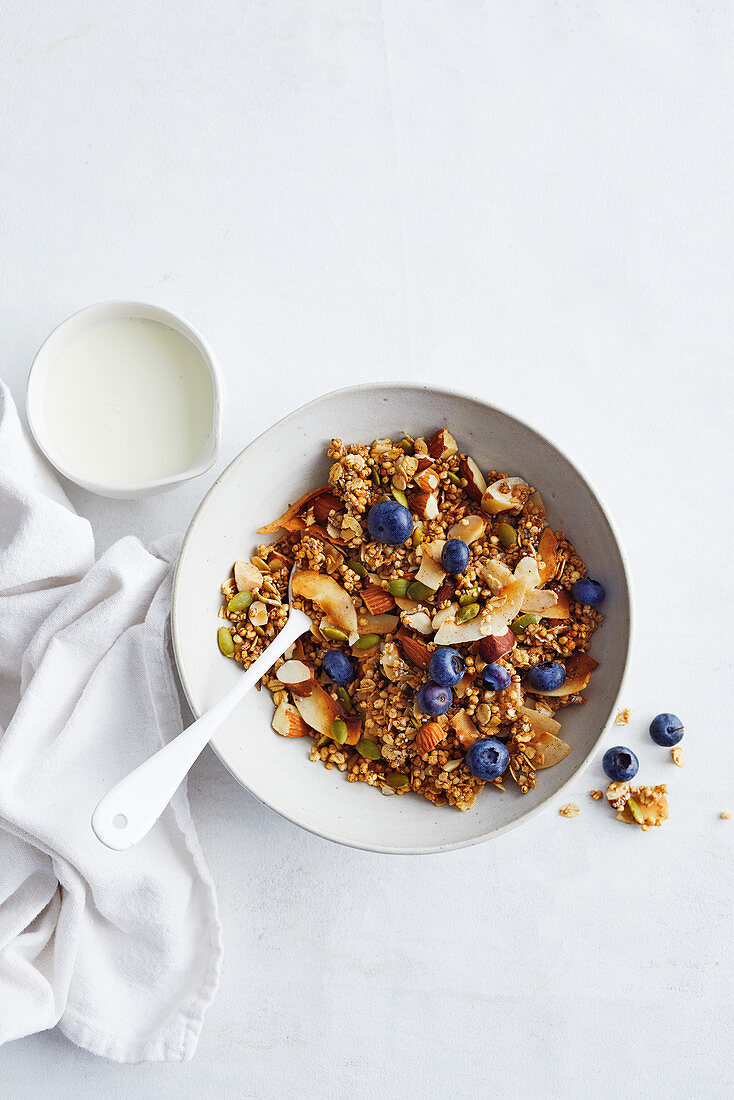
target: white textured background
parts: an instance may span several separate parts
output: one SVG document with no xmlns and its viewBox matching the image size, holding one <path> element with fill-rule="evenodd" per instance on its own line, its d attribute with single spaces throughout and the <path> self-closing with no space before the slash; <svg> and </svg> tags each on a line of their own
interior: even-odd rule
<svg viewBox="0 0 734 1100">
<path fill-rule="evenodd" d="M 718 817 L 733 806 L 731 705 L 732 511 L 730 499 L 734 277 L 731 6 L 707 0 L 511 0 L 356 0 L 11 2 L 4 6 L 0 55 L 0 370 L 20 401 L 33 352 L 51 328 L 74 309 L 107 297 L 140 297 L 180 311 L 201 328 L 219 354 L 229 391 L 221 469 L 248 440 L 285 412 L 320 392 L 357 380 L 402 378 L 455 385 L 501 404 L 559 440 L 585 467 L 612 507 L 630 555 L 637 596 L 636 652 L 627 694 L 634 724 L 619 736 L 641 755 L 641 779 L 669 782 L 672 818 L 648 835 L 620 824 L 585 792 L 603 781 L 595 764 L 576 793 L 582 814 L 566 821 L 553 806 L 537 820 L 492 844 L 442 857 L 393 859 L 345 850 L 301 832 L 252 801 L 207 752 L 189 782 L 193 811 L 219 889 L 226 942 L 224 979 L 192 1064 L 120 1067 L 94 1059 L 50 1032 L 0 1050 L 0 1095 L 11 1097 L 375 1097 L 715 1097 L 731 1095 L 732 863 L 733 824 Z M 71 488 L 74 504 L 94 522 L 101 549 L 127 531 L 147 539 L 184 526 L 212 478 L 147 503 L 106 502 Z M 651 715 L 667 708 L 687 721 L 686 768 L 680 773 L 644 733 Z"/>
</svg>

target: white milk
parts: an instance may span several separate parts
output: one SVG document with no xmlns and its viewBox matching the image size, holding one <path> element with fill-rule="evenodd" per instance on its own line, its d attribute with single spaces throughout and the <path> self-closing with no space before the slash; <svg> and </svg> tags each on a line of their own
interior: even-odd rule
<svg viewBox="0 0 734 1100">
<path fill-rule="evenodd" d="M 179 474 L 189 469 L 203 452 L 212 431 L 214 391 L 211 375 L 199 351 L 187 337 L 160 322 L 144 319 L 124 318 L 102 321 L 80 333 L 67 344 L 49 370 L 42 407 L 47 429 L 61 462 L 78 477 L 109 484 L 132 485 Z"/>
</svg>

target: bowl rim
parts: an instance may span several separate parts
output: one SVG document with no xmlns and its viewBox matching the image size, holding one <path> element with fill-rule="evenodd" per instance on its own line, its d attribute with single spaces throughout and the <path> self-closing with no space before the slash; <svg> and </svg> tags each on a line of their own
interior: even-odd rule
<svg viewBox="0 0 734 1100">
<path fill-rule="evenodd" d="M 249 449 L 273 428 L 286 425 L 290 420 L 319 404 L 337 396 L 369 390 L 423 390 L 437 395 L 475 402 L 533 432 L 561 456 L 583 480 L 602 510 L 616 544 L 624 578 L 628 612 L 623 669 L 618 689 L 610 706 L 608 715 L 593 745 L 581 763 L 563 784 L 546 799 L 514 820 L 475 837 L 439 845 L 396 847 L 345 840 L 329 830 L 305 824 L 295 816 L 254 791 L 232 769 L 210 740 L 209 746 L 233 778 L 257 800 L 293 824 L 323 839 L 355 849 L 389 855 L 431 855 L 470 847 L 496 838 L 527 822 L 548 808 L 551 801 L 579 779 L 590 765 L 606 733 L 625 688 L 630 668 L 634 630 L 634 603 L 629 562 L 615 522 L 603 498 L 583 468 L 559 445 L 542 431 L 499 406 L 473 394 L 454 389 L 398 380 L 372 382 L 333 389 L 297 407 L 275 421 L 256 436 L 231 460 L 205 494 L 193 515 L 182 541 L 173 577 L 171 612 L 171 636 L 178 675 L 189 706 L 196 719 L 201 715 L 193 703 L 179 653 L 181 642 L 178 626 L 177 609 L 181 596 L 179 578 L 194 535 L 208 501 L 223 479 L 244 457 Z"/>
<path fill-rule="evenodd" d="M 72 313 L 56 325 L 39 346 L 28 373 L 25 390 L 26 414 L 30 429 L 37 446 L 55 469 L 71 482 L 95 494 L 108 497 L 145 496 L 199 476 L 211 468 L 219 457 L 222 425 L 222 382 L 214 353 L 199 331 L 181 315 L 154 303 L 125 299 L 108 299 L 85 306 Z M 116 316 L 131 317 L 158 322 L 176 330 L 198 350 L 212 380 L 213 402 L 209 447 L 204 450 L 199 461 L 182 472 L 161 478 L 134 482 L 104 482 L 82 477 L 67 466 L 56 450 L 46 429 L 40 409 L 45 382 L 43 375 L 54 344 L 62 340 L 66 330 L 72 330 L 84 321 L 89 328 L 103 319 Z"/>
</svg>

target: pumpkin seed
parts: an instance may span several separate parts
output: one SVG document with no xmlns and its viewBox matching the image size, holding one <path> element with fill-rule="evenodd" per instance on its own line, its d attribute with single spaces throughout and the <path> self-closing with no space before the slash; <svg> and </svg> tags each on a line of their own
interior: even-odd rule
<svg viewBox="0 0 734 1100">
<path fill-rule="evenodd" d="M 251 605 L 253 601 L 253 594 L 249 591 L 243 591 L 236 594 L 229 600 L 227 607 L 228 612 L 237 612 L 246 611 Z"/>
<path fill-rule="evenodd" d="M 348 734 L 348 729 L 346 723 L 340 719 L 336 719 L 332 722 L 331 729 L 331 733 L 333 740 L 340 744 L 345 744 Z"/>
<path fill-rule="evenodd" d="M 267 573 L 271 571 L 266 561 L 262 558 L 258 556 L 254 556 L 249 560 L 263 572 Z"/>
<path fill-rule="evenodd" d="M 405 494 L 402 490 L 392 487 L 392 494 L 395 500 L 402 505 L 407 509 L 409 507 L 407 498 Z"/>
<path fill-rule="evenodd" d="M 354 560 L 348 560 L 347 563 L 348 568 L 354 572 L 362 579 L 366 578 L 367 574 L 367 570 L 361 562 Z"/>
<path fill-rule="evenodd" d="M 336 693 L 349 714 L 354 714 L 354 706 L 350 695 L 344 686 L 338 685 L 336 688 Z"/>
<path fill-rule="evenodd" d="M 332 641 L 344 643 L 348 642 L 349 636 L 341 629 L 331 626 L 325 626 L 320 628 L 322 636 Z"/>
<path fill-rule="evenodd" d="M 375 464 L 372 468 L 371 473 L 372 479 L 375 486 L 379 488 L 381 484 L 379 470 Z"/>
<path fill-rule="evenodd" d="M 643 824 L 645 820 L 644 815 L 641 808 L 634 798 L 629 798 L 626 804 L 635 821 L 639 824 Z"/>
<path fill-rule="evenodd" d="M 457 487 L 461 487 L 462 481 L 460 477 L 456 473 L 452 471 L 448 471 L 447 476 L 448 480 Z"/>
<path fill-rule="evenodd" d="M 408 589 L 411 583 L 410 578 L 393 578 L 388 583 L 387 590 L 392 596 L 403 597 L 407 596 Z"/>
<path fill-rule="evenodd" d="M 461 607 L 456 616 L 456 624 L 463 623 L 473 620 L 480 613 L 480 607 L 478 603 L 471 603 Z"/>
<path fill-rule="evenodd" d="M 516 636 L 518 636 L 523 633 L 527 626 L 537 624 L 540 622 L 539 616 L 531 613 L 526 613 L 519 616 L 511 625 L 511 629 Z"/>
<path fill-rule="evenodd" d="M 359 638 L 354 644 L 354 648 L 357 650 L 366 650 L 373 647 L 379 643 L 379 636 L 375 634 L 367 634 L 359 637 Z"/>
<path fill-rule="evenodd" d="M 414 529 L 412 539 L 412 543 L 415 548 L 422 543 L 424 538 L 423 530 L 421 524 L 417 523 Z"/>
<path fill-rule="evenodd" d="M 409 783 L 409 777 L 399 772 L 391 772 L 386 777 L 386 782 L 392 789 L 397 790 L 405 786 Z"/>
<path fill-rule="evenodd" d="M 400 441 L 398 445 L 407 455 L 413 451 L 413 445 L 412 441 L 406 438 Z"/>
<path fill-rule="evenodd" d="M 475 587 L 464 592 L 459 598 L 459 604 L 463 607 L 475 603 L 478 599 L 480 593 L 480 589 Z"/>
<path fill-rule="evenodd" d="M 435 595 L 435 591 L 419 581 L 414 581 L 409 586 L 407 590 L 407 595 L 412 599 L 419 602 L 429 599 Z"/>
<path fill-rule="evenodd" d="M 391 500 L 392 498 L 385 493 L 382 493 L 378 498 L 376 503 L 380 504 Z"/>
<path fill-rule="evenodd" d="M 509 548 L 517 544 L 517 531 L 512 525 L 506 522 L 503 522 L 498 525 L 497 532 L 498 537 L 501 543 L 505 548 Z"/>
<path fill-rule="evenodd" d="M 235 644 L 232 636 L 228 628 L 224 626 L 218 630 L 218 643 L 221 653 L 227 657 L 233 657 L 235 652 Z"/>
<path fill-rule="evenodd" d="M 379 746 L 373 741 L 366 738 L 362 738 L 357 742 L 356 747 L 357 751 L 366 759 L 371 760 L 378 760 L 381 756 L 381 751 Z"/>
</svg>

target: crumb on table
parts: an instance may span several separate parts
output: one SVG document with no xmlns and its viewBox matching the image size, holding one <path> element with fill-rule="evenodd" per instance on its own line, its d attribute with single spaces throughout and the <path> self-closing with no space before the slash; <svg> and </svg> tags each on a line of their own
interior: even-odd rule
<svg viewBox="0 0 734 1100">
<path fill-rule="evenodd" d="M 684 757 L 682 748 L 680 746 L 671 747 L 671 757 L 673 762 L 677 767 L 682 768 L 684 765 Z"/>
<path fill-rule="evenodd" d="M 598 801 L 603 798 L 603 790 L 591 790 L 589 793 L 591 798 Z"/>
<path fill-rule="evenodd" d="M 566 817 L 574 817 L 579 814 L 580 810 L 579 806 L 577 804 L 570 802 L 561 807 L 559 811 L 560 815 Z"/>
<path fill-rule="evenodd" d="M 615 720 L 615 725 L 625 725 L 629 724 L 631 713 L 630 708 L 625 708 L 618 711 Z"/>
<path fill-rule="evenodd" d="M 721 812 L 721 818 L 725 820 L 729 820 L 731 817 L 731 813 L 726 810 Z"/>
</svg>

